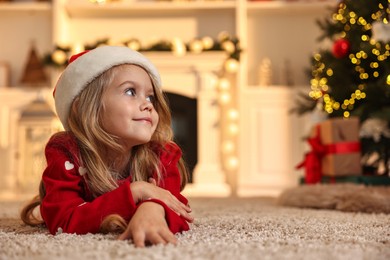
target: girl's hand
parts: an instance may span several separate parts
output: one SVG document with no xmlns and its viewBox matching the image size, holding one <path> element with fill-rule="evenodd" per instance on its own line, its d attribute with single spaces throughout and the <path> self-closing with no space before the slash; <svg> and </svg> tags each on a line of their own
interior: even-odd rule
<svg viewBox="0 0 390 260">
<path fill-rule="evenodd" d="M 193 222 L 193 217 L 189 214 L 192 210 L 189 206 L 184 204 L 177 199 L 172 193 L 164 189 L 157 186 L 155 180 L 151 178 L 148 183 L 143 181 L 139 181 L 131 183 L 130 185 L 135 203 L 152 198 L 160 200 L 165 203 L 168 207 L 181 216 L 189 222 Z"/>
<path fill-rule="evenodd" d="M 140 205 L 130 221 L 128 225 L 126 230 L 118 238 L 119 240 L 123 240 L 131 238 L 136 247 L 145 247 L 145 242 L 148 242 L 152 244 L 166 244 L 168 243 L 177 244 L 177 239 L 173 233 L 169 229 L 167 224 L 165 220 L 165 214 L 164 210 L 162 206 L 156 203 L 152 202 L 145 202 Z"/>
</svg>

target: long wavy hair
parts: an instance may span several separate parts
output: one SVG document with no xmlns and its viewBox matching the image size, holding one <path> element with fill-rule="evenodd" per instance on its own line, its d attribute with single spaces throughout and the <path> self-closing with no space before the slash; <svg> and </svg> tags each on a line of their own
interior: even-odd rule
<svg viewBox="0 0 390 260">
<path fill-rule="evenodd" d="M 162 168 L 157 151 L 163 149 L 164 145 L 173 141 L 173 134 L 171 126 L 171 114 L 167 100 L 161 89 L 156 87 L 153 77 L 149 76 L 152 81 L 155 98 L 154 107 L 159 116 L 159 122 L 150 142 L 136 146 L 132 149 L 131 154 L 127 154 L 121 145 L 119 138 L 105 131 L 102 126 L 102 113 L 104 106 L 101 101 L 107 86 L 111 83 L 119 70 L 123 69 L 125 65 L 119 65 L 108 70 L 91 82 L 76 98 L 72 105 L 67 122 L 68 122 L 69 130 L 75 137 L 78 142 L 81 162 L 88 172 L 84 177 L 90 191 L 95 198 L 118 187 L 117 180 L 124 177 L 131 172 L 132 177 L 132 181 L 146 181 L 156 173 L 157 175 L 157 183 L 161 183 L 162 179 Z M 42 180 L 39 189 L 39 195 L 35 196 L 21 211 L 21 218 L 24 223 L 34 226 L 44 224 L 44 221 L 33 212 L 40 204 L 46 192 Z M 102 221 L 101 228 L 101 232 L 117 232 L 125 230 L 127 224 L 123 218 L 115 214 L 107 217 Z M 107 150 L 117 156 L 116 161 L 124 165 L 128 165 L 124 172 L 117 172 L 107 159 Z M 181 176 L 181 191 L 188 181 L 188 171 L 183 159 L 179 160 L 178 166 Z"/>
</svg>

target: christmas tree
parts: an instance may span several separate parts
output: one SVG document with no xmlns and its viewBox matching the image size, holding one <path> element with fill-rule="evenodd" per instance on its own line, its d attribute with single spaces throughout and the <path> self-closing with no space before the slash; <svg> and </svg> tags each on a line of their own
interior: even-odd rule
<svg viewBox="0 0 390 260">
<path fill-rule="evenodd" d="M 299 104 L 296 112 L 302 113 L 317 109 L 323 110 L 328 117 L 345 117 L 356 116 L 360 118 L 362 143 L 363 166 L 377 174 L 388 174 L 390 169 L 390 58 L 390 0 L 345 0 L 339 2 L 329 17 L 317 22 L 323 33 L 319 41 L 329 40 L 331 44 L 330 48 L 321 50 L 311 58 L 312 66 L 310 72 L 311 82 L 311 90 Z"/>
</svg>

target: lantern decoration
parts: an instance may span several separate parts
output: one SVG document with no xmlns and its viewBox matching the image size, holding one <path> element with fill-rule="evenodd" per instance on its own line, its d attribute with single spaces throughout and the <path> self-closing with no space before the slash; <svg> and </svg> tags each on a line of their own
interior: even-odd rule
<svg viewBox="0 0 390 260">
<path fill-rule="evenodd" d="M 45 163 L 44 148 L 51 135 L 56 132 L 61 130 L 61 125 L 55 114 L 42 97 L 39 96 L 21 111 L 21 115 L 19 120 L 18 157 L 18 170 L 17 183 L 18 189 L 22 192 L 36 192 L 44 167 Z"/>
</svg>

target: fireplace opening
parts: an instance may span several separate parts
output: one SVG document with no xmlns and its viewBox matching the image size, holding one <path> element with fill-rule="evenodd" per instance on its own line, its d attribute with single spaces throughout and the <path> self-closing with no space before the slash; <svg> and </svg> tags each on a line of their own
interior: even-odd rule
<svg viewBox="0 0 390 260">
<path fill-rule="evenodd" d="M 187 97 L 182 95 L 178 95 L 173 93 L 165 92 L 170 106 L 172 117 L 172 126 L 174 134 L 174 139 L 177 144 L 181 147 L 183 153 L 183 157 L 186 162 L 190 174 L 189 178 L 189 182 L 192 183 L 193 178 L 193 172 L 198 160 L 197 156 L 198 152 L 197 125 L 197 100 L 192 98 Z"/>
</svg>

